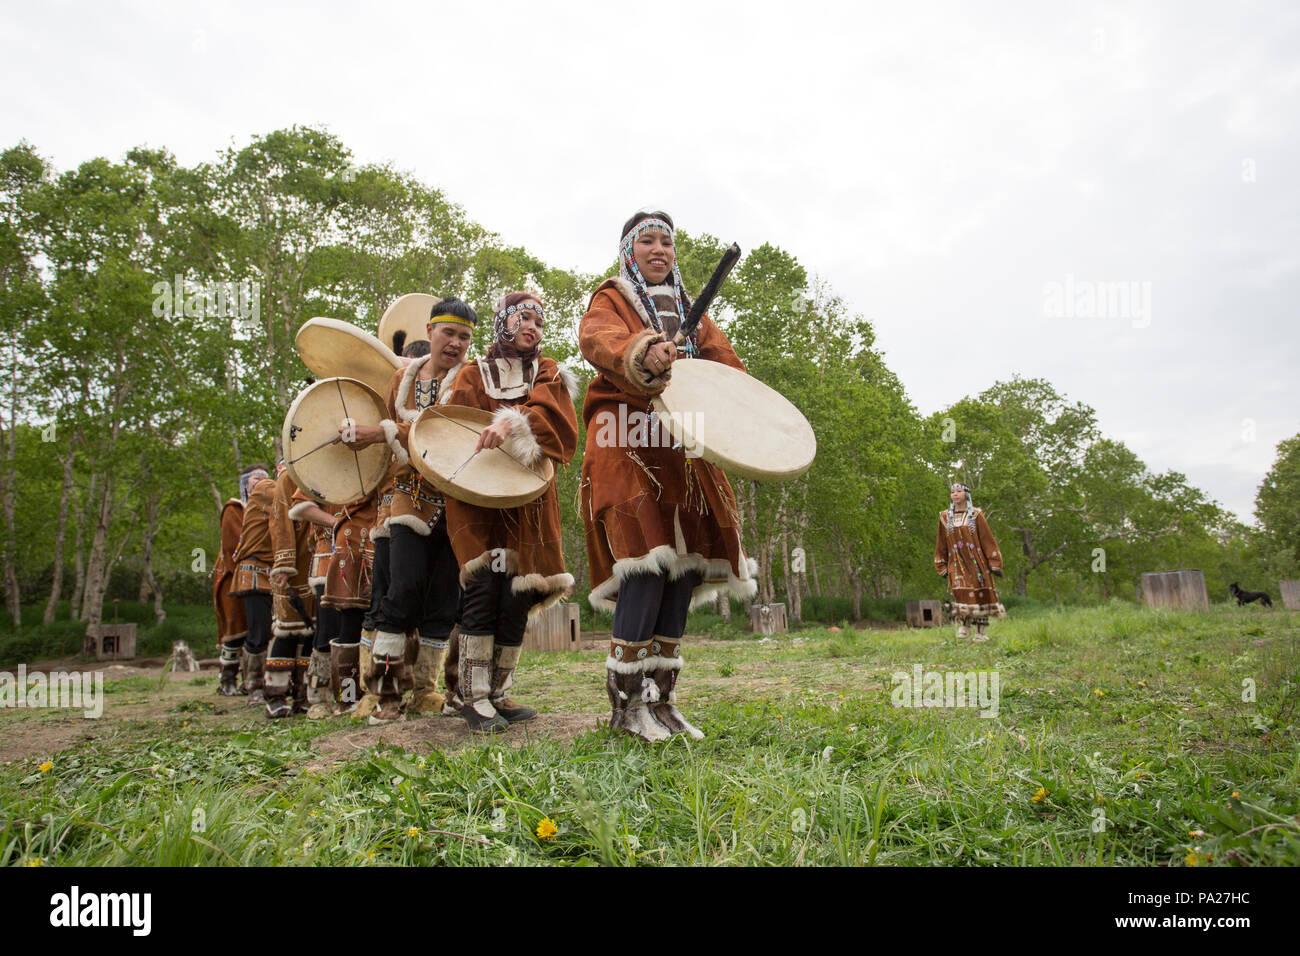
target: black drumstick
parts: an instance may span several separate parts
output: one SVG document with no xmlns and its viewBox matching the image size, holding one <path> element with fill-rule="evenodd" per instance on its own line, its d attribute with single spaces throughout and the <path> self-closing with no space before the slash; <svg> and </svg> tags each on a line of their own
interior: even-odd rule
<svg viewBox="0 0 1300 956">
<path fill-rule="evenodd" d="M 737 243 L 732 243 L 725 253 L 699 296 L 692 305 L 689 313 L 673 340 L 673 344 L 682 345 L 688 337 L 694 333 L 700 321 L 711 303 L 718 293 L 723 283 L 741 257 L 741 251 Z"/>
</svg>

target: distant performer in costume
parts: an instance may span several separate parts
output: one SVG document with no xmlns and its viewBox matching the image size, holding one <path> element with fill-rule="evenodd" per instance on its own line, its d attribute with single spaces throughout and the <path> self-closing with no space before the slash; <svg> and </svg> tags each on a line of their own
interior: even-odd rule
<svg viewBox="0 0 1300 956">
<path fill-rule="evenodd" d="M 571 593 L 574 580 L 564 565 L 559 497 L 554 476 L 544 494 L 525 505 L 507 509 L 492 509 L 446 498 L 447 531 L 460 568 L 460 584 L 463 591 L 454 677 L 448 682 L 450 701 L 475 733 L 491 733 L 536 716 L 538 712 L 507 697 L 520 656 L 528 618 Z M 507 294 L 498 303 L 494 321 L 494 341 L 485 357 L 461 370 L 441 403 L 473 407 L 493 413 L 493 424 L 482 431 L 475 451 L 499 447 L 523 466 L 530 468 L 547 457 L 557 465 L 568 464 L 576 450 L 578 430 L 573 402 L 577 383 L 570 372 L 540 351 L 545 317 L 539 295 L 523 291 Z"/>
<path fill-rule="evenodd" d="M 248 467 L 241 477 L 241 489 L 246 487 L 245 506 L 239 542 L 232 560 L 235 566 L 234 581 L 229 594 L 243 600 L 248 628 L 244 649 L 246 669 L 244 683 L 250 705 L 264 703 L 265 664 L 272 633 L 271 567 L 274 562 L 274 552 L 269 527 L 274 502 L 275 482 L 270 478 L 264 465 L 259 464 Z"/>
<path fill-rule="evenodd" d="M 324 583 L 317 606 L 316 626 L 307 677 L 307 718 L 313 720 L 322 719 L 338 712 L 337 704 L 342 703 L 345 709 L 358 701 L 358 671 L 360 640 L 363 618 L 371 602 L 371 567 L 368 555 L 370 534 L 377 514 L 379 491 L 354 503 L 323 508 L 298 489 L 289 512 L 295 520 L 308 521 L 326 530 L 331 544 Z"/>
<path fill-rule="evenodd" d="M 438 713 L 445 701 L 436 689 L 436 679 L 445 658 L 460 599 L 457 563 L 447 535 L 443 496 L 410 465 L 407 444 L 411 426 L 424 409 L 439 402 L 440 389 L 452 382 L 464 361 L 478 317 L 472 308 L 458 299 L 447 298 L 434 304 L 428 326 L 430 353 L 395 371 L 387 395 L 389 417 L 376 426 L 355 426 L 351 440 L 339 429 L 349 447 L 362 448 L 386 440 L 396 459 L 387 527 L 389 532 L 389 580 L 386 593 L 370 616 L 374 628 L 369 667 L 363 665 L 368 652 L 362 644 L 363 674 L 368 690 L 380 698 L 368 719 L 375 725 L 402 718 L 401 697 L 407 683 L 407 632 L 416 646 L 413 669 L 414 691 L 407 713 Z"/>
<path fill-rule="evenodd" d="M 606 683 L 612 708 L 611 725 L 650 742 L 683 732 L 698 739 L 704 734 L 686 721 L 676 706 L 676 682 L 682 666 L 681 646 L 688 610 L 719 592 L 750 598 L 756 593 L 753 567 L 743 550 L 736 498 L 723 472 L 702 459 L 688 456 L 663 433 L 652 440 L 645 429 L 626 428 L 630 414 L 653 415 L 652 397 L 669 385 L 673 362 L 684 358 L 720 362 L 744 372 L 744 366 L 722 332 L 706 314 L 680 352 L 671 344 L 690 308 L 676 264 L 672 220 L 665 212 L 640 211 L 623 225 L 619 250 L 619 275 L 600 284 L 578 329 L 581 352 L 599 373 L 588 389 L 582 413 L 587 430 L 580 499 L 592 582 L 591 605 L 615 614 Z"/>
<path fill-rule="evenodd" d="M 275 555 L 271 574 L 273 602 L 273 640 L 266 661 L 266 709 L 268 717 L 280 718 L 307 711 L 307 672 L 310 664 L 316 612 L 316 597 L 309 580 L 313 557 L 312 526 L 307 522 L 294 520 L 291 513 L 298 487 L 281 461 L 277 469 L 269 530 Z"/>
<path fill-rule="evenodd" d="M 953 602 L 953 613 L 958 622 L 956 637 L 963 638 L 970 636 L 972 625 L 975 630 L 973 642 L 986 642 L 989 617 L 1006 617 L 1006 612 L 1000 600 L 992 577 L 1002 577 L 1002 555 L 982 510 L 973 506 L 969 490 L 964 484 L 956 483 L 950 489 L 951 507 L 940 514 L 934 560 L 937 573 L 947 578 Z"/>
<path fill-rule="evenodd" d="M 220 516 L 220 542 L 217 560 L 214 566 L 214 581 L 213 594 L 220 651 L 220 679 L 217 693 L 226 696 L 234 696 L 246 692 L 238 685 L 244 644 L 249 630 L 243 601 L 229 594 L 235 575 L 234 557 L 242 528 L 247 486 L 246 476 L 241 476 L 239 484 L 239 497 L 228 499 L 222 508 Z"/>
</svg>

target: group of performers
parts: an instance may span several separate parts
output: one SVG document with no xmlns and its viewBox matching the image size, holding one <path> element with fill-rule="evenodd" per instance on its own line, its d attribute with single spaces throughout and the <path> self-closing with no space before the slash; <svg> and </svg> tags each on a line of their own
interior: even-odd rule
<svg viewBox="0 0 1300 956">
<path fill-rule="evenodd" d="M 452 297 L 434 303 L 424 341 L 392 343 L 404 362 L 388 383 L 387 417 L 378 424 L 341 427 L 339 440 L 356 451 L 384 441 L 394 456 L 387 478 L 369 498 L 323 507 L 299 489 L 281 461 L 273 478 L 262 464 L 240 474 L 240 497 L 225 504 L 214 595 L 222 647 L 220 694 L 246 694 L 274 719 L 302 711 L 312 720 L 349 710 L 377 725 L 419 714 L 459 715 L 477 733 L 499 732 L 538 713 L 509 697 L 529 618 L 570 593 L 574 582 L 564 563 L 558 494 L 553 477 L 544 494 L 519 507 L 492 509 L 445 497 L 412 466 L 408 444 L 412 425 L 428 407 L 460 404 L 492 415 L 474 450 L 500 448 L 526 468 L 548 458 L 562 466 L 575 455 L 578 433 L 572 373 L 542 353 L 546 310 L 538 294 L 520 290 L 503 296 L 494 309 L 492 343 L 481 360 L 467 357 L 478 317 L 472 306 Z M 662 211 L 639 211 L 623 225 L 618 253 L 619 273 L 596 288 L 579 328 L 580 353 L 597 371 L 581 410 L 588 430 L 579 491 L 595 608 L 614 614 L 605 674 L 612 726 L 649 742 L 680 734 L 704 736 L 676 707 L 687 611 L 718 594 L 753 597 L 756 567 L 743 551 L 736 498 L 724 473 L 704 459 L 688 455 L 664 435 L 602 442 L 593 421 L 628 421 L 629 411 L 654 415 L 652 399 L 668 385 L 675 361 L 712 361 L 745 371 L 726 336 L 706 314 L 680 346 L 672 344 L 691 307 L 676 263 L 672 219 Z M 1002 559 L 986 520 L 963 485 L 952 486 L 952 507 L 941 514 L 934 567 L 949 579 L 959 636 L 985 640 L 988 618 L 1005 614 L 990 576 L 1001 575 Z"/>
<path fill-rule="evenodd" d="M 538 713 L 509 697 L 528 619 L 569 594 L 574 584 L 563 558 L 559 500 L 554 478 L 541 496 L 519 507 L 492 509 L 445 497 L 410 464 L 411 425 L 431 405 L 462 405 L 492 413 L 475 450 L 499 447 L 526 468 L 546 458 L 564 466 L 575 455 L 578 435 L 574 377 L 542 351 L 546 309 L 538 294 L 521 290 L 502 297 L 494 310 L 492 343 L 483 359 L 467 358 L 478 317 L 471 305 L 446 297 L 432 306 L 427 341 L 392 343 L 404 362 L 391 378 L 383 422 L 340 428 L 340 441 L 356 450 L 385 441 L 395 459 L 384 483 L 367 499 L 326 507 L 306 496 L 280 462 L 275 477 L 259 464 L 240 475 L 240 498 L 228 501 L 222 513 L 222 545 L 214 589 L 222 651 L 220 694 L 246 694 L 275 719 L 304 710 L 312 720 L 349 710 L 377 725 L 428 712 L 459 716 L 477 733 L 499 732 Z M 597 287 L 579 327 L 580 352 L 597 372 L 581 411 L 588 428 L 581 477 L 581 505 L 595 608 L 613 612 L 612 637 L 604 671 L 613 727 L 650 742 L 679 734 L 703 736 L 677 709 L 676 685 L 683 665 L 681 648 L 688 610 L 718 594 L 753 597 L 755 566 L 743 551 L 735 495 L 723 472 L 660 435 L 633 434 L 617 442 L 600 441 L 592 422 L 604 412 L 626 422 L 628 410 L 653 413 L 652 399 L 670 382 L 673 362 L 687 359 L 719 362 L 744 370 L 728 339 L 706 314 L 680 347 L 672 343 L 691 307 L 676 264 L 672 218 L 647 209 L 627 220 L 620 234 L 619 274 Z"/>
</svg>

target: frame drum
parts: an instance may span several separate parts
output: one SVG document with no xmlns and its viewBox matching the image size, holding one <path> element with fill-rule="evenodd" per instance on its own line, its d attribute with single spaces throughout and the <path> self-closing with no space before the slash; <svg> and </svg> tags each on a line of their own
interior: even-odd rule
<svg viewBox="0 0 1300 956">
<path fill-rule="evenodd" d="M 469 504 L 496 509 L 514 508 L 532 501 L 544 493 L 554 477 L 554 462 L 544 456 L 530 468 L 507 455 L 501 448 L 486 449 L 473 456 L 480 432 L 493 423 L 493 413 L 477 408 L 452 405 L 436 405 L 424 410 L 412 426 L 408 444 L 412 466 L 446 495 Z"/>
<path fill-rule="evenodd" d="M 304 323 L 297 333 L 295 344 L 304 364 L 319 378 L 344 377 L 363 382 L 381 396 L 386 396 L 394 371 L 403 366 L 397 356 L 376 337 L 345 321 L 331 318 L 315 317 Z"/>
<path fill-rule="evenodd" d="M 433 305 L 439 300 L 432 295 L 421 293 L 410 293 L 401 296 L 392 302 L 379 321 L 378 330 L 378 339 L 391 350 L 393 345 L 393 333 L 400 329 L 406 331 L 406 344 L 415 341 L 428 341 L 428 325 Z"/>
<path fill-rule="evenodd" d="M 674 439 L 688 450 L 733 475 L 765 482 L 791 481 L 806 472 L 816 456 L 816 437 L 807 419 L 785 396 L 744 372 L 715 361 L 692 359 L 672 362 L 669 386 L 652 400 L 654 407 Z"/>
<path fill-rule="evenodd" d="M 301 391 L 288 410 L 282 430 L 282 447 L 288 472 L 300 489 L 319 503 L 346 504 L 366 498 L 379 487 L 388 474 L 393 458 L 392 450 L 383 440 L 357 452 L 340 443 L 332 443 L 345 419 L 350 419 L 358 425 L 377 425 L 388 416 L 386 404 L 375 391 L 362 382 L 347 378 L 336 377 L 321 380 Z"/>
</svg>

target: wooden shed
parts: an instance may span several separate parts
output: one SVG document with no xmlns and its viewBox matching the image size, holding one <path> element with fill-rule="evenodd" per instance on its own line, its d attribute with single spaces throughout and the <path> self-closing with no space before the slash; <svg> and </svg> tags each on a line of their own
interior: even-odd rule
<svg viewBox="0 0 1300 956">
<path fill-rule="evenodd" d="M 913 627 L 934 627 L 943 625 L 942 603 L 937 600 L 907 600 L 906 605 L 906 615 L 908 626 Z"/>
<path fill-rule="evenodd" d="M 100 624 L 96 632 L 92 633 L 92 629 L 87 630 L 83 650 L 87 657 L 93 655 L 98 660 L 126 660 L 136 658 L 137 625 L 133 623 Z"/>
<path fill-rule="evenodd" d="M 1279 582 L 1279 587 L 1283 603 L 1286 608 L 1290 610 L 1300 610 L 1300 581 L 1292 580 L 1284 580 Z"/>
<path fill-rule="evenodd" d="M 576 651 L 581 649 L 579 604 L 569 602 L 558 602 L 530 620 L 525 632 L 523 645 L 525 649 L 543 651 Z"/>
<path fill-rule="evenodd" d="M 769 605 L 753 604 L 749 610 L 751 632 L 764 634 L 785 633 L 788 629 L 785 603 L 774 603 Z"/>
<path fill-rule="evenodd" d="M 1184 569 L 1174 571 L 1147 573 L 1141 574 L 1144 602 L 1149 607 L 1173 608 L 1188 610 L 1209 610 L 1208 595 L 1203 574 L 1200 570 Z"/>
</svg>

